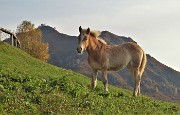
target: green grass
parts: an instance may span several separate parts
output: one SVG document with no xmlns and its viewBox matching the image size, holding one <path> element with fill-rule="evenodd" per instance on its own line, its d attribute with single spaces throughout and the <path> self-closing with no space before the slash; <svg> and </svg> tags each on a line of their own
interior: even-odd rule
<svg viewBox="0 0 180 115">
<path fill-rule="evenodd" d="M 136 98 L 132 97 L 132 92 L 130 91 L 114 87 L 115 86 L 109 86 L 109 92 L 104 92 L 102 83 L 98 81 L 98 85 L 95 90 L 91 90 L 90 85 L 91 80 L 87 77 L 77 73 L 71 71 L 56 67 L 33 58 L 26 53 L 16 48 L 1 42 L 0 43 L 0 113 L 3 114 L 68 114 L 101 114 L 99 115 L 108 114 L 172 114 L 180 114 L 180 104 L 171 103 L 155 100 L 151 98 L 145 96 L 141 96 Z"/>
</svg>

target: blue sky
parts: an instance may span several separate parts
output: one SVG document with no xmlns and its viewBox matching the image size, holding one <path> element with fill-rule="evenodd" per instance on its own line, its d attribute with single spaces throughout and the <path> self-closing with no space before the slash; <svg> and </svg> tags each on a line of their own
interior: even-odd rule
<svg viewBox="0 0 180 115">
<path fill-rule="evenodd" d="M 180 0 L 0 0 L 0 27 L 2 27 L 15 31 L 18 25 L 24 20 L 29 20 L 37 26 L 43 23 L 51 26 L 56 28 L 59 32 L 64 33 L 70 35 L 78 35 L 78 28 L 80 25 L 85 28 L 89 27 L 95 30 L 103 31 L 106 30 L 111 32 L 117 35 L 129 37 L 133 38 L 136 41 L 143 47 L 146 53 L 150 54 L 164 64 L 173 68 L 180 71 L 180 6 Z"/>
</svg>

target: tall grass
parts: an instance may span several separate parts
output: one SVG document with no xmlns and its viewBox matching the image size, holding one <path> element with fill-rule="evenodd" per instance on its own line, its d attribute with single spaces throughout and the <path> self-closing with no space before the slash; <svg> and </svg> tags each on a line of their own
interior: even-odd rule
<svg viewBox="0 0 180 115">
<path fill-rule="evenodd" d="M 102 83 L 98 81 L 98 85 L 96 89 L 92 90 L 89 85 L 91 80 L 85 76 L 71 71 L 56 67 L 33 58 L 24 52 L 19 49 L 13 47 L 4 43 L 0 42 L 0 113 L 3 114 L 180 114 L 180 104 L 175 104 L 156 100 L 142 95 L 142 96 L 136 98 L 132 97 L 132 92 L 130 91 L 114 87 L 115 86 L 109 86 L 109 92 L 104 92 Z"/>
</svg>

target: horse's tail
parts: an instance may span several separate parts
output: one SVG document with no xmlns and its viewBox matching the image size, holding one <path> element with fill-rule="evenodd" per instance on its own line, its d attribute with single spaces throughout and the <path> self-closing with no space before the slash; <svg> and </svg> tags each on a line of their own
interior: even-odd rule
<svg viewBox="0 0 180 115">
<path fill-rule="evenodd" d="M 143 50 L 143 55 L 141 64 L 139 70 L 139 71 L 141 74 L 142 75 L 144 71 L 147 61 L 147 58 L 145 52 Z"/>
</svg>

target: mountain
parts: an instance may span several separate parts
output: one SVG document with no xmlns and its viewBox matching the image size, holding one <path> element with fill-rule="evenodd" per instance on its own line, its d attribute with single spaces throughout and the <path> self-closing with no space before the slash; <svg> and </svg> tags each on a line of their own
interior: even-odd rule
<svg viewBox="0 0 180 115">
<path fill-rule="evenodd" d="M 163 64 L 150 55 L 148 54 L 147 53 L 148 62 L 143 75 L 141 85 L 141 93 L 152 97 L 157 99 L 175 102 L 180 102 L 180 72 L 177 71 Z M 38 28 L 42 30 L 43 37 L 45 42 L 49 43 L 49 50 L 51 58 L 50 57 L 49 63 L 63 68 L 70 69 L 88 76 L 91 76 L 92 71 L 87 62 L 87 54 L 85 53 L 82 55 L 78 55 L 76 51 L 77 43 L 77 37 L 75 36 L 70 36 L 59 32 L 53 28 L 49 26 L 45 26 L 43 25 Z M 127 69 L 128 68 L 126 68 L 122 70 L 117 72 L 110 72 L 108 73 L 108 77 L 109 83 L 115 86 L 128 89 L 133 90 L 134 84 L 132 77 Z M 121 44 L 127 42 L 136 42 L 131 38 L 129 37 L 119 36 L 107 31 L 102 31 L 100 37 L 105 40 L 108 44 Z M 100 75 L 100 71 L 98 77 L 99 81 L 101 79 Z"/>
</svg>

